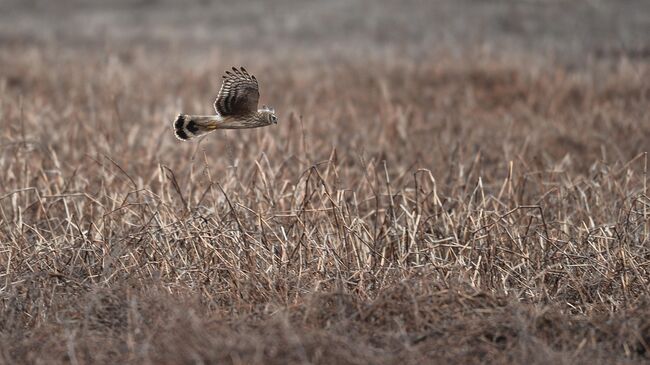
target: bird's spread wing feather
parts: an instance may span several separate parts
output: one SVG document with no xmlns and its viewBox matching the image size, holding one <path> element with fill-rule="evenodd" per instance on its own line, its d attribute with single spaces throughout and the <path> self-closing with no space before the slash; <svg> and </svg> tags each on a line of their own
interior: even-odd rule
<svg viewBox="0 0 650 365">
<path fill-rule="evenodd" d="M 214 104 L 215 110 L 222 116 L 240 116 L 250 114 L 257 111 L 259 98 L 259 92 L 258 83 L 255 77 L 251 75 L 242 67 L 238 69 L 233 66 L 232 71 L 226 71 L 226 75 L 223 76 L 223 83 Z"/>
</svg>

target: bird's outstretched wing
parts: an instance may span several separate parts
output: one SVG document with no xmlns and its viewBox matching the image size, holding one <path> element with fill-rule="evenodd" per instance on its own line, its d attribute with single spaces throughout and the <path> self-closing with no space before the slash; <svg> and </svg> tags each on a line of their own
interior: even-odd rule
<svg viewBox="0 0 650 365">
<path fill-rule="evenodd" d="M 216 112 L 223 116 L 238 116 L 250 114 L 257 111 L 259 98 L 259 92 L 258 83 L 255 77 L 251 75 L 242 67 L 238 69 L 233 66 L 232 71 L 226 71 L 226 75 L 223 76 L 223 83 L 214 104 Z"/>
</svg>

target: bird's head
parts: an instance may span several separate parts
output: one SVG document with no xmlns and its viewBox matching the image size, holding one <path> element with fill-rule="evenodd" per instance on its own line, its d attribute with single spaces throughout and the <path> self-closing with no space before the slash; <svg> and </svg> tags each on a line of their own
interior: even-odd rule
<svg viewBox="0 0 650 365">
<path fill-rule="evenodd" d="M 263 105 L 262 109 L 258 110 L 258 112 L 263 116 L 263 120 L 268 124 L 266 125 L 276 124 L 278 123 L 278 119 L 273 108 Z"/>
</svg>

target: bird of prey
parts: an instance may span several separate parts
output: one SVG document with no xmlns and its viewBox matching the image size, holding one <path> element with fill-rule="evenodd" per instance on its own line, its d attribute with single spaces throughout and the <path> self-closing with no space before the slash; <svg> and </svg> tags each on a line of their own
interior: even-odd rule
<svg viewBox="0 0 650 365">
<path fill-rule="evenodd" d="M 174 128 L 176 137 L 181 140 L 189 140 L 211 132 L 218 129 L 240 129 L 264 127 L 278 122 L 274 109 L 264 106 L 258 110 L 259 92 L 258 82 L 255 76 L 249 74 L 244 67 L 238 69 L 233 66 L 232 71 L 226 71 L 220 91 L 214 103 L 214 107 L 217 113 L 216 115 L 197 115 L 179 114 L 174 122 Z"/>
</svg>

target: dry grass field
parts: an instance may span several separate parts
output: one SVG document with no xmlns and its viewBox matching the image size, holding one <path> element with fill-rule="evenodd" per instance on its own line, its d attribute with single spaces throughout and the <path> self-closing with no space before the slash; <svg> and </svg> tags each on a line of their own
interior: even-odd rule
<svg viewBox="0 0 650 365">
<path fill-rule="evenodd" d="M 642 363 L 650 361 L 650 199 L 647 185 L 650 142 L 650 62 L 643 49 L 628 53 L 588 52 L 568 62 L 521 47 L 503 54 L 491 48 L 422 50 L 420 44 L 405 50 L 382 38 L 367 54 L 335 45 L 323 51 L 291 39 L 274 50 L 189 46 L 118 36 L 93 44 L 66 33 L 58 40 L 22 34 L 4 27 L 0 52 L 0 363 L 59 364 L 368 364 L 477 363 L 582 364 Z M 209 113 L 223 71 L 233 65 L 244 65 L 260 79 L 262 102 L 276 107 L 279 125 L 261 129 L 213 133 L 193 144 L 175 140 L 170 125 L 177 112 Z"/>
</svg>

